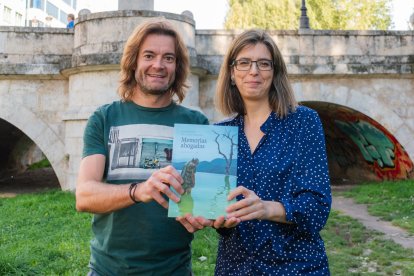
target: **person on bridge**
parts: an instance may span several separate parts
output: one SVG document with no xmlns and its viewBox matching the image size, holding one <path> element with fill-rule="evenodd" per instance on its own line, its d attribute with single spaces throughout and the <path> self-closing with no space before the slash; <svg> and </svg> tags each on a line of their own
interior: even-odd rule
<svg viewBox="0 0 414 276">
<path fill-rule="evenodd" d="M 323 242 L 319 233 L 327 221 L 331 205 L 331 195 L 323 128 L 316 112 L 304 106 L 298 106 L 287 76 L 287 69 L 280 52 L 272 38 L 263 30 L 250 30 L 242 33 L 232 42 L 224 58 L 217 82 L 216 103 L 219 110 L 226 116 L 236 115 L 220 124 L 239 126 L 238 184 L 228 197 L 229 201 L 237 197 L 237 202 L 227 207 L 227 218 L 221 217 L 215 220 L 213 227 L 217 228 L 220 236 L 215 275 L 329 275 L 328 262 Z"/>
<path fill-rule="evenodd" d="M 180 102 L 184 99 L 189 66 L 189 56 L 185 45 L 181 37 L 168 21 L 161 19 L 147 21 L 136 28 L 126 43 L 121 63 L 121 75 L 119 91 L 121 100 L 100 107 L 90 116 L 85 129 L 83 155 L 80 166 L 76 190 L 76 207 L 78 211 L 94 213 L 92 228 L 94 237 L 91 242 L 90 275 L 191 275 L 191 242 L 193 238 L 192 232 L 212 224 L 209 220 L 188 216 L 175 219 L 167 216 L 168 199 L 178 202 L 180 198 L 169 188 L 172 187 L 181 195 L 184 191 L 182 187 L 183 180 L 180 174 L 165 157 L 165 149 L 172 148 L 173 127 L 175 123 L 196 124 L 208 124 L 207 118 L 198 111 L 191 110 L 177 104 L 173 98 Z M 158 168 L 144 166 L 147 158 L 163 159 L 165 166 Z"/>
<path fill-rule="evenodd" d="M 71 29 L 75 28 L 74 27 L 74 22 L 75 18 L 74 14 L 68 14 L 67 16 L 67 20 L 68 22 L 66 28 Z"/>
</svg>

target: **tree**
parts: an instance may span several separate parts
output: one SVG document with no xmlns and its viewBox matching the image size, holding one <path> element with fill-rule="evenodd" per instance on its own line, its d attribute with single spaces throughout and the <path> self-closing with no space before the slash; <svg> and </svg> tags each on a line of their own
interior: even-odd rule
<svg viewBox="0 0 414 276">
<path fill-rule="evenodd" d="M 308 16 L 310 20 L 310 26 L 312 29 L 353 30 L 385 30 L 391 27 L 391 0 L 361 0 L 357 1 L 351 0 L 307 0 L 306 3 Z M 225 24 L 225 28 L 230 29 L 247 29 L 251 28 L 274 29 L 298 29 L 301 4 L 302 0 L 228 0 L 230 8 L 226 16 Z"/>
<path fill-rule="evenodd" d="M 226 163 L 225 172 L 227 177 L 230 173 L 230 171 L 231 165 L 233 160 L 234 150 L 237 146 L 237 142 L 235 140 L 236 136 L 234 133 L 233 135 L 229 132 L 223 133 L 219 133 L 215 131 L 213 131 L 216 135 L 215 141 L 217 145 L 219 154 L 222 155 Z M 229 150 L 228 155 L 222 151 L 221 147 L 221 143 L 231 143 L 226 147 L 227 146 L 222 147 Z M 219 139 L 223 141 L 221 142 L 219 140 Z M 224 139 L 225 141 L 222 140 Z"/>
</svg>

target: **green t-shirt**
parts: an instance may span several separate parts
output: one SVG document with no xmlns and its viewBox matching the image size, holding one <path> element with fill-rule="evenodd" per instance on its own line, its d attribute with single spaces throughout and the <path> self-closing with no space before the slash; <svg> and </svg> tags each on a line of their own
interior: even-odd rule
<svg viewBox="0 0 414 276">
<path fill-rule="evenodd" d="M 92 228 L 94 235 L 91 245 L 90 267 L 101 275 L 190 275 L 191 267 L 191 249 L 190 244 L 193 238 L 179 222 L 167 217 L 167 210 L 153 200 L 149 203 L 140 203 L 111 213 L 94 215 Z M 95 154 L 103 154 L 106 158 L 104 178 L 107 183 L 119 184 L 148 179 L 153 171 L 161 167 L 171 164 L 172 140 L 174 123 L 199 124 L 208 124 L 207 118 L 199 112 L 172 103 L 168 106 L 163 108 L 148 108 L 139 106 L 132 102 L 125 102 L 117 101 L 110 104 L 99 107 L 89 119 L 84 134 L 84 142 L 83 157 Z"/>
</svg>

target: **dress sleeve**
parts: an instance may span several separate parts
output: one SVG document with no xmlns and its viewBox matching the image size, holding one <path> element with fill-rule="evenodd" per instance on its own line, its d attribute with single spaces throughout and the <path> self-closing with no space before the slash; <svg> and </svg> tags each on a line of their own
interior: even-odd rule
<svg viewBox="0 0 414 276">
<path fill-rule="evenodd" d="M 82 157 L 84 157 L 95 154 L 101 154 L 106 155 L 106 148 L 104 140 L 104 120 L 102 114 L 102 110 L 98 109 L 90 116 L 86 125 L 83 138 L 83 152 Z"/>
<path fill-rule="evenodd" d="M 331 193 L 324 134 L 321 122 L 318 115 L 315 111 L 312 111 L 303 118 L 297 141 L 298 155 L 296 167 L 294 171 L 293 186 L 290 194 L 280 201 L 285 206 L 287 220 L 296 224 L 298 230 L 313 234 L 319 232 L 324 226 L 328 218 L 331 206 Z"/>
</svg>

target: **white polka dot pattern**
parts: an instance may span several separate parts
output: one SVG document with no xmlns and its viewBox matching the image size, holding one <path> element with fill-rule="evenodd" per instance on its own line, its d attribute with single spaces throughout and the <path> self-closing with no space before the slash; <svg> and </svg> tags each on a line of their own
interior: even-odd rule
<svg viewBox="0 0 414 276">
<path fill-rule="evenodd" d="M 244 222 L 232 229 L 219 229 L 220 237 L 215 275 L 329 275 L 328 262 L 323 241 L 318 232 L 324 227 L 330 211 L 331 201 L 331 195 L 324 136 L 322 125 L 316 112 L 306 107 L 299 106 L 296 111 L 281 119 L 273 112 L 260 128 L 265 134 L 252 155 L 244 131 L 243 115 L 218 124 L 239 126 L 238 185 L 242 185 L 254 191 L 261 199 L 281 202 L 285 207 L 287 220 L 293 224 L 278 223 L 264 220 L 260 221 L 256 220 Z"/>
</svg>

